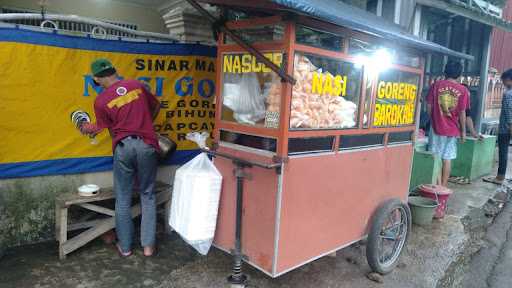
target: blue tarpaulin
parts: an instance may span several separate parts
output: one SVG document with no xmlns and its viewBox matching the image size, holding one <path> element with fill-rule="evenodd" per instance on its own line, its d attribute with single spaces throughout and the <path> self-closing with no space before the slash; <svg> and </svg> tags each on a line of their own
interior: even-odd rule
<svg viewBox="0 0 512 288">
<path fill-rule="evenodd" d="M 424 51 L 444 54 L 464 59 L 473 60 L 474 57 L 463 53 L 457 52 L 441 45 L 420 38 L 404 30 L 400 26 L 382 19 L 382 18 L 363 10 L 337 0 L 270 0 L 270 1 L 283 7 L 284 10 L 312 17 L 322 21 L 349 28 L 355 30 L 375 35 L 391 41 L 396 41 L 402 45 Z"/>
</svg>

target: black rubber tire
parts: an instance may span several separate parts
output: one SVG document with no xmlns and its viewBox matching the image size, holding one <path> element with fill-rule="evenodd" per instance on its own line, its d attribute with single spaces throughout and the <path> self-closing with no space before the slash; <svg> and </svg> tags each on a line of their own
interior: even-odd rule
<svg viewBox="0 0 512 288">
<path fill-rule="evenodd" d="M 406 246 L 411 228 L 411 213 L 409 207 L 398 199 L 389 199 L 378 207 L 371 220 L 366 250 L 367 262 L 373 271 L 383 275 L 390 273 L 395 268 L 399 261 L 400 255 Z M 378 243 L 381 230 L 387 217 L 391 212 L 401 206 L 405 211 L 407 224 L 407 232 L 405 236 L 405 241 L 399 253 L 399 257 L 390 265 L 382 266 L 379 260 L 379 247 Z"/>
</svg>

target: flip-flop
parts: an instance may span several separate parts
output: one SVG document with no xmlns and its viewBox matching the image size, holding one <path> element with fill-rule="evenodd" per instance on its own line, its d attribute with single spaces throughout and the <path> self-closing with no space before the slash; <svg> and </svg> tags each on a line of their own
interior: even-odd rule
<svg viewBox="0 0 512 288">
<path fill-rule="evenodd" d="M 498 185 L 502 185 L 504 181 L 501 181 L 501 182 L 495 179 L 497 178 L 494 177 L 485 177 L 481 179 L 485 182 L 494 184 Z"/>
<path fill-rule="evenodd" d="M 114 245 L 120 257 L 125 258 L 130 256 L 134 253 L 130 250 L 129 252 L 123 252 L 120 246 L 117 243 Z"/>
<path fill-rule="evenodd" d="M 149 258 L 150 257 L 155 257 L 157 254 L 157 250 L 158 252 L 156 245 L 153 249 L 153 252 L 150 254 L 145 254 L 143 250 L 143 254 L 144 256 Z"/>
<path fill-rule="evenodd" d="M 448 180 L 449 182 L 461 185 L 469 184 L 471 183 L 470 179 L 467 178 L 463 176 L 453 176 L 455 177 L 450 177 Z"/>
</svg>

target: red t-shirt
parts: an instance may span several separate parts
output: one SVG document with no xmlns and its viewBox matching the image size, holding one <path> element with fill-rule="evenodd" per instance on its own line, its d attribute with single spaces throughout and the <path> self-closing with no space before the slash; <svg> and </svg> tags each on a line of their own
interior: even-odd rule
<svg viewBox="0 0 512 288">
<path fill-rule="evenodd" d="M 141 83 L 135 80 L 120 80 L 100 93 L 97 97 L 94 104 L 96 119 L 96 124 L 99 129 L 108 128 L 112 130 L 112 146 L 114 151 L 119 141 L 128 136 L 138 136 L 142 138 L 144 142 L 155 147 L 158 151 L 159 147 L 157 137 L 154 131 L 153 126 L 152 112 L 160 105 L 158 99 L 144 88 Z"/>
<path fill-rule="evenodd" d="M 462 111 L 464 111 L 470 107 L 470 103 L 469 92 L 467 88 L 460 84 L 449 80 L 442 80 L 435 82 L 431 87 L 427 99 L 427 103 L 431 105 L 432 109 L 431 123 L 434 130 L 437 135 L 448 136 L 460 136 L 459 123 L 459 116 Z"/>
</svg>

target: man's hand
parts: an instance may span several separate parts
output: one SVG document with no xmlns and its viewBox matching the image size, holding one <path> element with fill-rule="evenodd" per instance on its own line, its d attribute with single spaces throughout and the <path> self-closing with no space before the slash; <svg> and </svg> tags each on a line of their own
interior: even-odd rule
<svg viewBox="0 0 512 288">
<path fill-rule="evenodd" d="M 92 123 L 86 122 L 81 122 L 83 123 L 79 124 L 79 128 L 80 132 L 84 135 L 87 135 L 91 137 L 95 137 L 102 129 L 101 129 L 96 125 Z"/>
<path fill-rule="evenodd" d="M 459 139 L 460 143 L 463 144 L 465 143 L 466 137 L 464 134 L 461 134 L 461 137 Z"/>
</svg>

